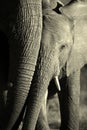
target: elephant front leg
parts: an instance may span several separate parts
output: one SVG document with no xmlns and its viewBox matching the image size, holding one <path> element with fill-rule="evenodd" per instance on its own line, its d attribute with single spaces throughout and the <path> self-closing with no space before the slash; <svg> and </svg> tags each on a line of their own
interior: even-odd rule
<svg viewBox="0 0 87 130">
<path fill-rule="evenodd" d="M 61 92 L 59 94 L 60 105 L 61 119 L 61 128 L 59 129 L 64 130 L 78 130 L 79 128 L 79 108 L 80 92 L 80 71 L 76 71 L 67 78 L 62 79 L 61 82 L 60 81 L 62 87 L 61 88 Z"/>
<path fill-rule="evenodd" d="M 39 115 L 37 122 L 36 129 L 34 130 L 50 130 L 48 125 L 47 116 L 47 102 L 48 90 L 47 90 L 45 95 L 43 101 Z"/>
</svg>

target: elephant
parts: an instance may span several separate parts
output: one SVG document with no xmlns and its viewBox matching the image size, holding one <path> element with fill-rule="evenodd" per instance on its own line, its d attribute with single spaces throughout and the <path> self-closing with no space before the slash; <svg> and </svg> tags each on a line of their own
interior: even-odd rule
<svg viewBox="0 0 87 130">
<path fill-rule="evenodd" d="M 57 92 L 58 94 L 60 105 L 61 121 L 61 125 L 60 129 L 63 130 L 67 129 L 72 130 L 74 129 L 77 130 L 79 129 L 79 113 L 80 87 L 80 71 L 82 67 L 84 67 L 85 64 L 87 64 L 87 57 L 86 59 L 87 48 L 86 44 L 87 38 L 87 13 L 86 15 L 87 9 L 87 2 L 85 1 L 77 1 L 75 0 L 64 6 L 59 9 L 62 15 L 67 17 L 71 22 L 72 24 L 72 28 L 71 32 L 72 38 L 73 41 L 70 49 L 68 51 L 70 52 L 66 55 L 70 56 L 66 59 L 65 65 L 64 63 L 62 63 L 63 65 L 62 71 L 59 76 L 61 90 L 60 92 L 57 88 L 56 91 L 52 89 L 51 91 Z M 39 127 L 43 129 L 41 130 L 48 129 L 49 129 L 47 121 L 46 107 L 47 93 L 44 97 L 44 101 L 41 109 L 38 121 L 37 128 L 38 129 Z M 63 47 L 65 48 L 62 48 L 62 52 L 59 52 L 60 56 L 59 64 L 61 64 L 61 60 L 63 62 L 64 60 L 61 54 L 62 53 L 64 57 L 65 58 L 66 58 L 65 51 L 65 49 L 69 49 L 67 47 Z M 55 83 L 50 82 L 49 87 L 51 90 L 51 87 L 55 87 Z M 50 20 L 48 21 L 51 21 L 51 18 L 49 18 Z M 54 57 L 53 61 L 53 63 L 55 59 Z M 56 27 L 58 26 L 55 23 Z M 49 13 L 47 14 L 50 15 Z M 67 41 L 66 43 L 68 44 Z M 52 16 L 48 16 L 50 17 Z M 53 27 L 52 25 L 51 27 Z M 59 57 L 58 58 L 59 60 Z M 49 91 L 48 92 L 49 94 Z M 44 109 L 46 110 L 43 110 Z"/>
<path fill-rule="evenodd" d="M 11 130 L 20 114 L 22 110 L 28 95 L 33 77 L 37 60 L 38 55 L 39 51 L 41 38 L 42 26 L 42 0 L 37 0 L 39 1 L 33 0 L 13 0 L 15 1 L 7 0 L 1 0 L 0 9 L 0 32 L 5 33 L 3 34 L 7 37 L 9 46 L 9 57 L 8 76 L 8 80 L 5 82 L 8 82 L 8 86 L 6 83 L 4 87 L 7 89 L 8 89 L 7 100 L 5 106 L 5 111 L 4 109 L 3 115 L 2 122 L 0 122 L 0 129 L 5 130 Z M 0 86 L 2 89 L 3 87 L 4 86 Z M 1 90 L 0 92 L 1 94 Z"/>
<path fill-rule="evenodd" d="M 57 14 L 56 12 L 49 8 L 45 8 L 43 11 L 43 27 L 42 31 L 41 44 L 40 48 L 36 67 L 30 90 L 29 95 L 27 102 L 27 107 L 24 119 L 23 129 L 30 130 L 35 130 L 35 127 L 37 122 L 37 128 L 36 129 L 44 130 L 48 130 L 49 128 L 43 121 L 43 119 L 47 120 L 44 115 L 43 113 L 44 107 L 45 109 L 46 102 L 44 98 L 47 93 L 47 89 L 51 80 L 54 79 L 56 83 L 57 89 L 59 85 L 58 82 L 58 78 L 63 76 L 64 75 L 63 79 L 60 78 L 62 82 L 61 81 L 61 93 L 59 93 L 60 104 L 61 118 L 61 130 L 71 130 L 73 129 L 78 130 L 79 124 L 79 106 L 80 86 L 80 68 L 76 68 L 75 70 L 70 70 L 69 66 L 69 61 L 71 57 L 72 49 L 74 44 L 73 37 L 73 22 L 65 15 L 61 14 Z M 63 80 L 65 83 L 65 87 L 63 83 L 62 85 Z M 64 71 L 65 75 L 61 73 Z M 32 117 L 32 120 L 30 120 L 30 117 Z M 34 114 L 35 112 L 35 116 L 33 116 Z M 40 124 L 39 126 L 38 124 L 39 122 Z M 73 68 L 73 66 L 70 66 L 71 67 Z M 74 64 L 73 61 L 72 64 Z M 43 114 L 42 116 L 40 115 Z"/>
</svg>

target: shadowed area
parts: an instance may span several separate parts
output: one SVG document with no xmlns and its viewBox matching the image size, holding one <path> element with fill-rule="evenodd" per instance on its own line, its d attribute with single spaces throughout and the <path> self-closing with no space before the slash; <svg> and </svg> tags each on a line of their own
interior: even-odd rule
<svg viewBox="0 0 87 130">
<path fill-rule="evenodd" d="M 9 49 L 8 40 L 5 34 L 1 31 L 0 32 L 0 46 L 1 44 L 0 49 L 0 85 L 4 83 L 5 82 L 7 82 L 8 74 L 9 58 Z M 0 88 L 1 88 L 1 87 L 0 86 Z"/>
</svg>

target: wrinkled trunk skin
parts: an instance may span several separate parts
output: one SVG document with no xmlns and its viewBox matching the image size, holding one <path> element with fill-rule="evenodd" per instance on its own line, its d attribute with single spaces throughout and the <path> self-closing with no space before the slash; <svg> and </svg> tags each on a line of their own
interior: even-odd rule
<svg viewBox="0 0 87 130">
<path fill-rule="evenodd" d="M 44 98 L 41 108 L 37 122 L 35 130 L 50 130 L 48 123 L 47 114 L 47 107 L 48 109 L 47 104 L 48 90 L 48 88 Z"/>
<path fill-rule="evenodd" d="M 24 119 L 24 123 L 23 128 L 22 130 L 35 130 L 35 128 L 38 118 L 43 100 L 44 97 L 48 86 L 50 81 L 54 76 L 58 76 L 59 74 L 59 70 L 58 51 L 58 43 L 55 42 L 55 44 L 50 44 L 53 42 L 51 42 L 52 40 L 48 32 L 46 32 L 48 30 L 45 30 L 45 33 L 44 32 L 44 28 L 42 34 L 42 39 L 46 39 L 41 43 L 40 53 L 39 51 L 39 57 L 38 59 L 36 68 L 29 95 L 28 100 L 26 114 Z M 60 98 L 61 119 L 62 123 L 61 126 L 61 130 L 77 130 L 78 128 L 79 121 L 79 116 L 78 112 L 79 108 L 79 94 L 80 88 L 79 79 L 80 75 L 79 72 L 73 74 L 68 77 L 68 87 L 64 87 L 64 90 L 62 87 L 62 92 Z M 44 130 L 46 128 L 45 126 Z"/>
<path fill-rule="evenodd" d="M 35 130 L 35 128 L 38 117 L 41 107 L 42 103 L 46 93 L 46 91 L 50 81 L 55 74 L 56 70 L 55 69 L 55 60 L 53 63 L 54 56 L 58 54 L 54 54 L 58 51 L 56 51 L 57 46 L 51 46 L 52 48 L 52 50 L 48 49 L 47 44 L 48 43 L 42 43 L 40 50 L 39 56 L 37 64 L 36 69 L 32 83 L 32 85 L 30 91 L 28 100 L 28 104 L 26 113 L 25 117 L 24 122 L 23 130 Z M 46 32 L 45 34 L 47 35 Z"/>
<path fill-rule="evenodd" d="M 9 82 L 11 82 L 13 86 L 12 87 L 8 92 L 8 97 L 6 109 L 5 118 L 10 118 L 8 119 L 3 119 L 5 120 L 4 127 L 6 127 L 2 129 L 9 130 L 11 130 L 17 119 L 23 107 L 29 92 L 30 87 L 33 76 L 35 70 L 35 66 L 37 61 L 38 54 L 40 46 L 41 35 L 42 27 L 42 11 L 41 0 L 35 1 L 37 0 L 19 0 L 14 2 L 16 2 L 15 12 L 12 9 L 13 13 L 11 16 L 11 17 L 13 21 L 9 22 L 9 32 L 8 36 L 10 45 L 10 58 L 9 77 Z M 14 16 L 15 18 L 12 17 Z M 16 15 L 13 15 L 14 14 Z"/>
<path fill-rule="evenodd" d="M 67 78 L 68 77 L 63 78 L 60 82 L 61 86 L 61 92 L 59 94 L 60 108 L 61 112 L 60 110 L 61 114 L 61 128 L 59 129 L 64 130 L 78 130 L 79 128 L 79 108 L 80 92 L 80 70 L 76 71 L 78 72 L 75 72 L 72 74 Z"/>
<path fill-rule="evenodd" d="M 32 83 L 32 84 L 29 95 L 28 100 L 27 108 L 26 113 L 24 120 L 23 130 L 35 130 L 35 128 L 38 118 L 41 108 L 42 102 L 43 104 L 43 99 L 45 96 L 46 91 L 50 81 L 54 76 L 59 74 L 58 70 L 58 66 L 56 65 L 59 65 L 57 60 L 58 58 L 58 54 L 57 56 L 58 51 L 55 49 L 58 49 L 57 46 L 51 46 L 51 52 L 49 48 L 48 50 L 47 44 L 42 44 L 40 49 L 39 58 L 37 64 L 36 69 Z M 80 72 L 78 71 L 75 73 L 74 73 L 68 77 L 67 81 L 68 83 L 68 87 L 63 85 L 62 90 L 61 90 L 59 98 L 60 98 L 60 102 L 61 118 L 61 130 L 78 130 L 79 126 L 79 105 L 80 87 Z M 45 128 L 42 129 L 46 129 L 46 126 Z M 57 57 L 57 58 L 55 57 L 56 55 Z"/>
</svg>

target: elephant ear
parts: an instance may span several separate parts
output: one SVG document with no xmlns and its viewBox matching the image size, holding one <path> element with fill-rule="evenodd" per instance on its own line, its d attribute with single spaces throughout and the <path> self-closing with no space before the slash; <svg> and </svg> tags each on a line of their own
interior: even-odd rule
<svg viewBox="0 0 87 130">
<path fill-rule="evenodd" d="M 71 19 L 73 18 L 73 19 L 77 17 L 84 16 L 82 15 L 86 15 L 87 11 L 87 2 L 85 1 L 76 0 L 72 0 L 69 4 L 62 7 L 59 8 L 61 9 L 59 9 L 61 13 Z"/>
<path fill-rule="evenodd" d="M 84 18 L 81 19 L 80 17 L 79 19 L 75 21 L 73 31 L 73 45 L 68 59 L 66 69 L 67 69 L 67 73 L 68 77 L 72 72 L 74 72 L 78 69 L 82 68 L 86 63 L 87 65 L 87 17 L 85 14 Z"/>
</svg>

